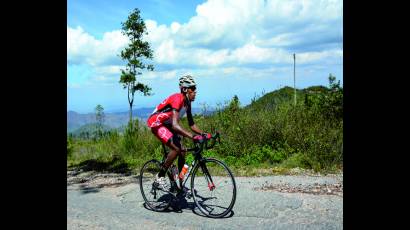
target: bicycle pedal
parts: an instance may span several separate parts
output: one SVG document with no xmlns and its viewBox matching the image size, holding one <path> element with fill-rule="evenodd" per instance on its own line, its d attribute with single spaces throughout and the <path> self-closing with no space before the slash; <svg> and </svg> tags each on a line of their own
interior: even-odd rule
<svg viewBox="0 0 410 230">
<path fill-rule="evenodd" d="M 180 192 L 184 195 L 183 196 L 189 199 L 193 196 L 192 195 L 191 190 L 187 189 L 185 190 L 184 188 L 184 191 Z"/>
<path fill-rule="evenodd" d="M 187 191 L 186 198 L 191 199 L 193 196 L 191 192 L 189 191 L 188 193 Z"/>
</svg>

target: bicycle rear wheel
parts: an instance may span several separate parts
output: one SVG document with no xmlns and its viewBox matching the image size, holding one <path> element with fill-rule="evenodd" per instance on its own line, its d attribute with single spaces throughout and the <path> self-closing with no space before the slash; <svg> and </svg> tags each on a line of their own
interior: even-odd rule
<svg viewBox="0 0 410 230">
<path fill-rule="evenodd" d="M 170 203 L 173 197 L 169 190 L 170 186 L 170 182 L 168 177 L 166 176 L 167 181 L 167 185 L 166 189 L 158 187 L 158 185 L 155 181 L 156 176 L 159 172 L 161 168 L 161 163 L 157 160 L 153 159 L 145 163 L 140 172 L 140 187 L 141 193 L 145 201 L 145 203 L 151 210 L 156 211 L 163 211 L 167 209 L 170 205 Z"/>
<path fill-rule="evenodd" d="M 191 180 L 191 191 L 195 202 L 200 211 L 208 217 L 222 217 L 228 214 L 232 209 L 235 203 L 236 197 L 236 185 L 234 177 L 230 170 L 223 162 L 213 158 L 204 158 L 195 166 Z"/>
</svg>

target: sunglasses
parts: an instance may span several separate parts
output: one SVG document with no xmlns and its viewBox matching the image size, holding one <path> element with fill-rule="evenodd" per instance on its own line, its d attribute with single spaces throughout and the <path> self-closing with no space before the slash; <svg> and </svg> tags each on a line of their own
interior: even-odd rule
<svg viewBox="0 0 410 230">
<path fill-rule="evenodd" d="M 190 89 L 193 91 L 196 91 L 196 87 L 194 86 L 187 88 Z"/>
</svg>

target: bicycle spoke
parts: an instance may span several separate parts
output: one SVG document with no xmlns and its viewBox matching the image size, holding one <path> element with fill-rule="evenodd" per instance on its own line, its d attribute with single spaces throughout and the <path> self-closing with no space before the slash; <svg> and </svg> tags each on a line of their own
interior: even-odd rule
<svg viewBox="0 0 410 230">
<path fill-rule="evenodd" d="M 210 217 L 222 217 L 228 214 L 232 209 L 235 203 L 236 197 L 236 187 L 235 180 L 229 168 L 222 162 L 213 158 L 203 158 L 201 154 L 203 149 L 203 144 L 196 144 L 194 148 L 187 150 L 194 152 L 194 167 L 186 175 L 183 185 L 191 175 L 191 190 L 187 192 L 187 198 L 193 197 L 194 201 L 201 212 Z M 140 172 L 140 189 L 146 205 L 153 210 L 158 211 L 162 211 L 168 208 L 175 192 L 172 186 L 173 177 L 167 172 L 166 182 L 165 186 L 161 181 L 161 186 L 154 183 L 161 168 L 161 163 L 154 159 L 145 163 Z M 219 132 L 212 137 L 215 142 L 219 137 Z M 207 149 L 212 148 L 215 143 L 214 141 L 211 146 L 204 145 Z M 166 159 L 163 157 L 162 162 Z M 163 145 L 165 153 L 165 146 Z"/>
<path fill-rule="evenodd" d="M 155 178 L 158 173 L 160 169 L 160 163 L 154 159 L 150 161 L 146 162 L 141 170 L 140 175 L 140 190 L 145 202 L 148 206 L 150 208 L 155 211 L 162 211 L 169 207 L 170 202 L 172 198 L 172 196 L 167 188 L 163 189 L 158 186 L 155 181 Z"/>
<path fill-rule="evenodd" d="M 226 215 L 232 208 L 236 197 L 236 186 L 233 177 L 224 164 L 214 159 L 206 159 L 203 164 L 198 166 L 192 179 L 192 183 L 197 192 L 194 196 L 194 199 L 200 209 L 205 215 L 213 217 L 218 217 Z"/>
</svg>

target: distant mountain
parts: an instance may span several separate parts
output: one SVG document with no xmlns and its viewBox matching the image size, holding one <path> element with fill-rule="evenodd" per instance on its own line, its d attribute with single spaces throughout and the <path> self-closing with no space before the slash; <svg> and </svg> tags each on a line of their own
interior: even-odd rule
<svg viewBox="0 0 410 230">
<path fill-rule="evenodd" d="M 86 124 L 76 129 L 72 132 L 71 133 L 75 136 L 79 136 L 83 133 L 87 133 L 88 132 L 90 134 L 94 133 L 97 129 L 97 124 L 95 123 L 89 123 L 91 124 Z M 103 125 L 102 130 L 104 131 L 108 131 L 112 128 L 105 125 Z"/>
<path fill-rule="evenodd" d="M 81 127 L 85 125 L 96 123 L 96 118 L 94 113 L 81 114 L 74 111 L 67 111 L 67 132 L 73 132 Z M 129 120 L 129 111 L 123 111 L 125 112 L 105 113 L 104 125 L 111 128 L 119 128 L 127 124 Z M 133 118 L 137 117 L 145 122 L 154 109 L 154 107 L 151 108 L 141 108 L 133 110 Z M 202 109 L 198 108 L 192 108 L 192 114 L 201 114 Z M 206 112 L 206 116 L 210 114 L 214 111 L 210 110 Z"/>
<path fill-rule="evenodd" d="M 275 108 L 279 104 L 286 101 L 294 101 L 294 88 L 286 86 L 282 88 L 265 94 L 261 97 L 254 100 L 248 105 L 244 108 L 249 109 L 265 109 L 269 110 Z M 323 93 L 330 90 L 324 86 L 312 86 L 304 89 L 296 89 L 297 100 L 299 101 L 305 99 L 305 95 L 307 94 L 309 95 L 319 93 Z"/>
<path fill-rule="evenodd" d="M 67 132 L 72 132 L 77 129 L 84 125 L 91 124 L 96 122 L 96 118 L 95 113 L 80 114 L 74 111 L 67 111 Z M 129 111 L 124 111 L 126 112 L 106 113 L 105 114 L 104 126 L 105 125 L 112 128 L 117 128 L 121 126 L 126 124 L 129 120 Z M 155 109 L 153 108 L 142 108 L 133 110 L 133 117 L 138 117 L 139 119 L 146 120 L 151 112 Z"/>
</svg>

